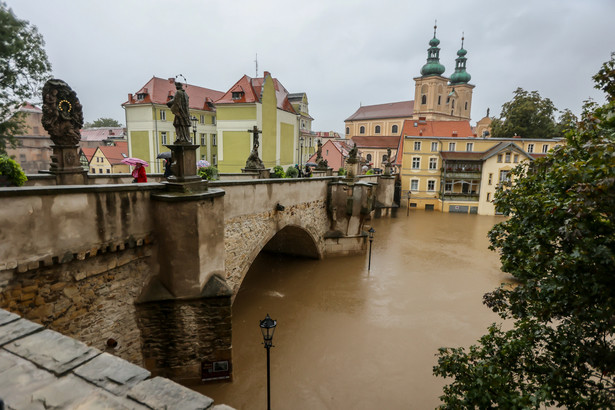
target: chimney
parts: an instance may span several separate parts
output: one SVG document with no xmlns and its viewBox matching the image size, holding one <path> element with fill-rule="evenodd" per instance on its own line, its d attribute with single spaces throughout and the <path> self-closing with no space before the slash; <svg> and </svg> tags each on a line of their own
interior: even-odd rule
<svg viewBox="0 0 615 410">
<path fill-rule="evenodd" d="M 128 96 L 128 101 L 131 102 L 132 102 L 133 98 L 133 94 L 131 93 L 129 93 Z"/>
<path fill-rule="evenodd" d="M 457 137 L 458 136 L 458 132 L 457 131 L 453 131 L 452 134 L 453 137 Z"/>
<path fill-rule="evenodd" d="M 422 136 L 423 134 L 423 130 L 421 130 L 423 129 L 419 130 L 419 136 Z"/>
<path fill-rule="evenodd" d="M 266 71 L 264 71 L 263 77 L 271 76 L 270 72 Z"/>
<path fill-rule="evenodd" d="M 170 78 L 168 79 L 169 83 L 173 84 L 175 83 L 175 79 L 174 78 Z"/>
</svg>

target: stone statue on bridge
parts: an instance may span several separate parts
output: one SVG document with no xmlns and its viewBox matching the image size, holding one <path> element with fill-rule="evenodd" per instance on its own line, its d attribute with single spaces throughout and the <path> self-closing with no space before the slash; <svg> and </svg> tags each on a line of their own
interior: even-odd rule
<svg viewBox="0 0 615 410">
<path fill-rule="evenodd" d="M 73 146 L 78 144 L 81 138 L 80 130 L 83 126 L 83 116 L 82 107 L 76 94 L 67 83 L 59 79 L 50 79 L 45 84 L 43 88 L 43 109 L 42 124 L 56 146 Z"/>
<path fill-rule="evenodd" d="M 191 144 L 192 142 L 190 135 L 190 131 L 191 121 L 189 111 L 189 97 L 183 88 L 182 83 L 176 81 L 175 84 L 176 88 L 176 92 L 173 98 L 167 102 L 167 105 L 171 110 L 175 117 L 173 122 L 176 132 L 177 139 L 173 144 Z"/>
<path fill-rule="evenodd" d="M 258 154 L 259 143 L 259 139 L 258 134 L 263 132 L 260 129 L 259 131 L 256 125 L 251 130 L 247 130 L 253 134 L 253 147 L 249 157 L 247 158 L 245 169 L 265 169 L 264 165 Z"/>
</svg>

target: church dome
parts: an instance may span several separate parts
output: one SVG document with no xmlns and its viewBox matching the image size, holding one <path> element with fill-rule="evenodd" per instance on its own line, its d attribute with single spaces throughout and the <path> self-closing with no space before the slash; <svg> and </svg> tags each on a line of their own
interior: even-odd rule
<svg viewBox="0 0 615 410">
<path fill-rule="evenodd" d="M 431 62 L 427 62 L 421 69 L 421 75 L 423 76 L 436 75 L 440 75 L 444 73 L 445 71 L 445 67 L 437 61 L 433 61 Z"/>
<path fill-rule="evenodd" d="M 424 76 L 441 75 L 445 72 L 445 67 L 440 63 L 439 58 L 439 52 L 440 50 L 438 46 L 440 43 L 436 36 L 436 32 L 437 26 L 434 26 L 434 36 L 429 42 L 430 48 L 426 51 L 428 51 L 428 56 L 426 64 L 421 68 L 421 75 Z"/>
<path fill-rule="evenodd" d="M 429 41 L 429 45 L 433 47 L 437 47 L 440 43 L 439 38 L 438 40 L 435 36 Z"/>
<path fill-rule="evenodd" d="M 471 75 L 465 71 L 456 71 L 451 75 L 450 79 L 450 83 L 453 84 L 467 84 L 471 79 Z"/>
</svg>

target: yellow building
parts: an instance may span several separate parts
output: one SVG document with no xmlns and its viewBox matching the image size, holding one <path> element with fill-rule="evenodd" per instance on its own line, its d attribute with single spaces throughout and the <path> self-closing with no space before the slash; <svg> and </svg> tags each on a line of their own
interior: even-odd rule
<svg viewBox="0 0 615 410">
<path fill-rule="evenodd" d="M 493 200 L 496 187 L 507 179 L 510 170 L 523 161 L 531 161 L 538 157 L 543 156 L 554 147 L 563 143 L 563 139 L 489 138 L 475 137 L 468 121 L 406 121 L 402 133 L 401 149 L 403 153 L 401 157 L 401 172 L 402 198 L 407 198 L 410 192 L 409 206 L 413 208 L 446 212 L 475 213 L 486 215 L 495 215 Z"/>
<path fill-rule="evenodd" d="M 89 157 L 89 172 L 93 174 L 103 174 L 126 173 L 130 172 L 130 167 L 127 165 L 121 162 L 124 158 L 128 157 L 128 146 L 126 141 L 118 141 L 111 145 L 102 145 L 95 148 L 93 153 L 90 158 L 88 150 L 92 148 L 82 148 L 82 152 L 85 157 Z"/>
<path fill-rule="evenodd" d="M 285 168 L 298 162 L 300 143 L 301 120 L 306 131 L 311 127 L 311 117 L 307 113 L 307 97 L 300 102 L 304 114 L 297 112 L 289 100 L 289 93 L 278 80 L 265 70 L 263 78 L 253 78 L 245 75 L 220 98 L 216 101 L 219 166 L 220 173 L 238 173 L 245 165 L 253 146 L 253 135 L 249 131 L 255 126 L 263 132 L 259 137 L 259 157 L 267 169 L 279 165 Z"/>
<path fill-rule="evenodd" d="M 134 94 L 128 94 L 128 100 L 122 105 L 125 110 L 129 153 L 129 157 L 136 157 L 148 161 L 150 165 L 148 172 L 164 173 L 163 161 L 157 158 L 158 154 L 168 150 L 165 145 L 172 144 L 176 140 L 175 129 L 173 125 L 174 116 L 166 104 L 172 97 L 176 91 L 174 78 L 165 79 L 154 77 Z M 208 160 L 212 164 L 217 165 L 218 155 L 216 128 L 216 111 L 214 102 L 223 96 L 222 92 L 188 84 L 183 86 L 189 98 L 190 116 L 197 119 L 196 137 L 193 142 L 200 146 L 197 152 L 197 158 Z"/>
</svg>

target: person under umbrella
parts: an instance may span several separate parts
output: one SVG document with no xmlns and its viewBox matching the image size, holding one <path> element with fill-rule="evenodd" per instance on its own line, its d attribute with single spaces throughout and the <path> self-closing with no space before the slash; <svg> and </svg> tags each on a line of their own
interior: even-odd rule
<svg viewBox="0 0 615 410">
<path fill-rule="evenodd" d="M 133 182 L 139 183 L 143 183 L 147 182 L 147 177 L 146 173 L 145 168 L 141 163 L 137 163 L 134 170 L 133 169 L 132 175 L 134 178 Z"/>
</svg>

